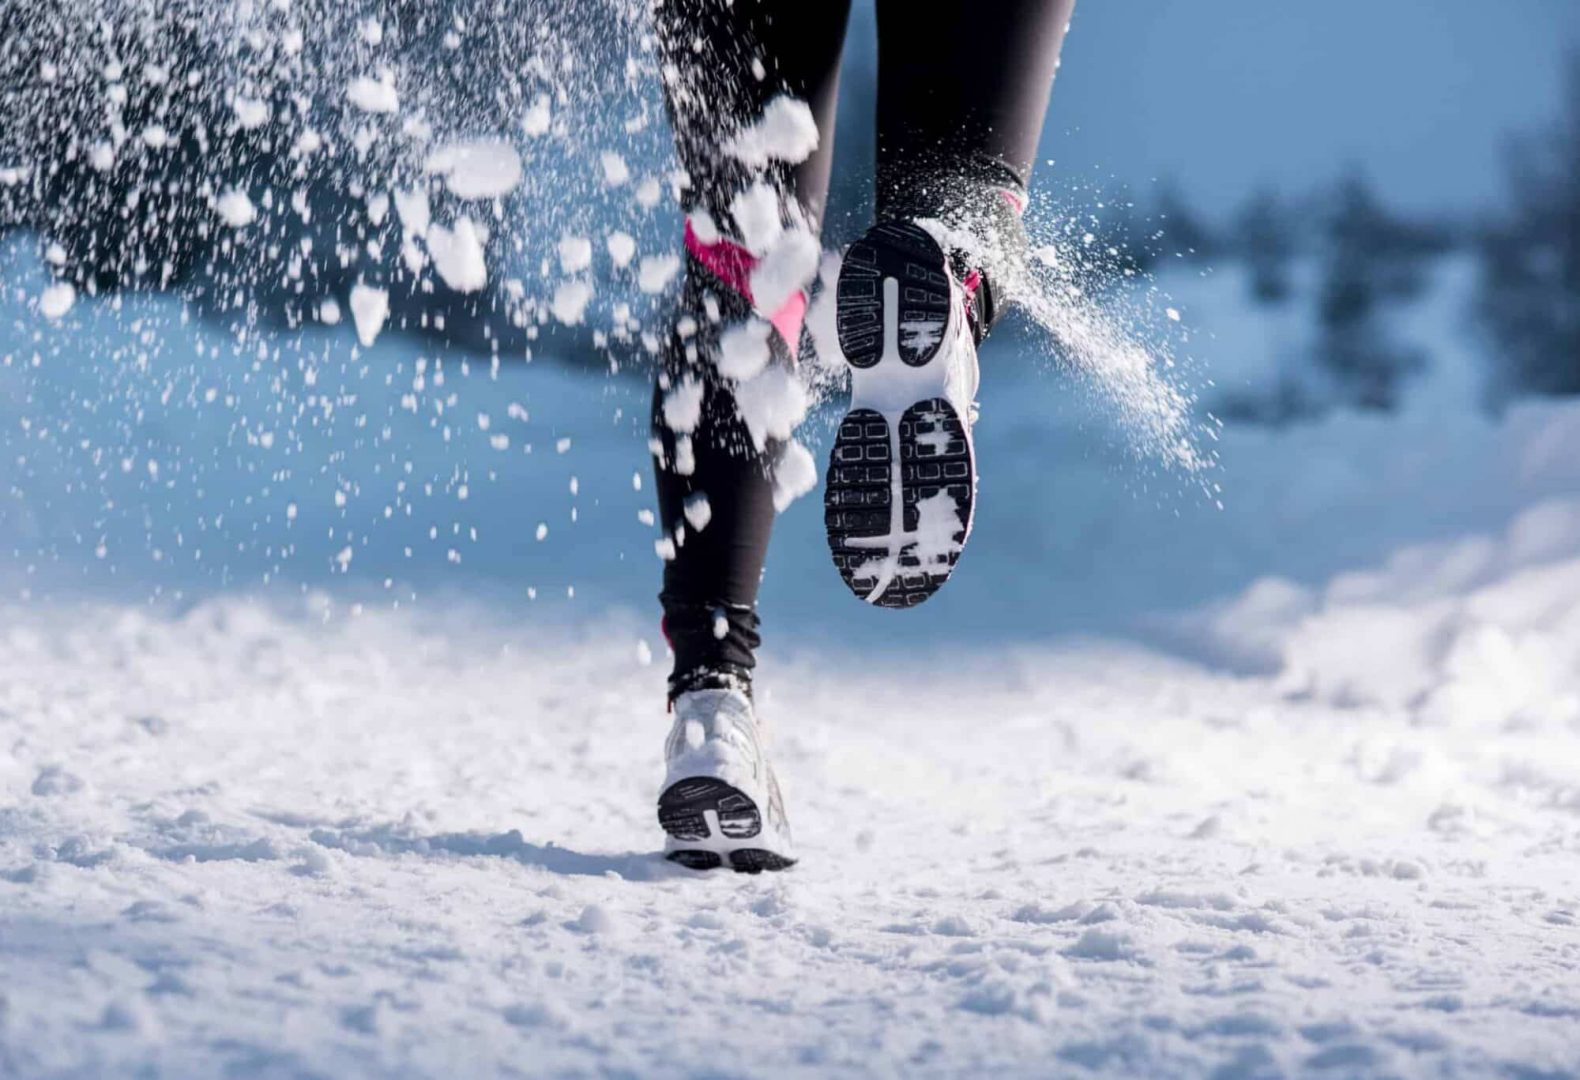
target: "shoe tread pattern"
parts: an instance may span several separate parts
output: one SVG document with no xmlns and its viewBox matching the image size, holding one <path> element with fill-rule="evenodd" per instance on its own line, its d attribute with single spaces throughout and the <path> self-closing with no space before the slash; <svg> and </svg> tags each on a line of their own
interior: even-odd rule
<svg viewBox="0 0 1580 1080">
<path fill-rule="evenodd" d="M 840 347 L 847 361 L 857 368 L 871 368 L 882 358 L 884 346 L 884 279 L 893 278 L 899 283 L 900 327 L 936 324 L 938 333 L 914 338 L 902 333 L 897 347 L 903 361 L 914 368 L 930 362 L 941 348 L 950 313 L 951 291 L 945 255 L 934 239 L 919 226 L 906 222 L 887 222 L 876 226 L 849 248 L 841 265 L 836 297 L 836 325 Z"/>
<path fill-rule="evenodd" d="M 835 440 L 825 485 L 825 524 L 832 558 L 843 580 L 857 597 L 885 608 L 913 608 L 930 597 L 951 577 L 970 529 L 975 497 L 975 474 L 970 445 L 961 418 L 947 400 L 938 398 L 916 403 L 902 414 L 899 431 L 901 508 L 900 521 L 905 536 L 914 536 L 921 523 L 920 505 L 944 492 L 952 499 L 960 524 L 942 561 L 924 567 L 912 541 L 898 552 L 898 571 L 875 598 L 885 557 L 895 554 L 892 547 L 875 547 L 857 541 L 890 535 L 893 456 L 888 421 L 874 410 L 857 410 L 846 417 Z"/>
<path fill-rule="evenodd" d="M 698 777 L 679 781 L 669 786 L 660 797 L 658 808 L 659 824 L 672 838 L 680 842 L 697 842 L 713 839 L 705 811 L 716 813 L 722 838 L 732 841 L 754 839 L 761 833 L 761 815 L 753 800 L 728 783 L 711 777 Z M 724 854 L 708 849 L 681 849 L 670 852 L 667 859 L 693 870 L 717 869 L 727 865 L 736 872 L 756 873 L 786 869 L 794 864 L 794 860 L 762 847 L 741 847 Z"/>
</svg>

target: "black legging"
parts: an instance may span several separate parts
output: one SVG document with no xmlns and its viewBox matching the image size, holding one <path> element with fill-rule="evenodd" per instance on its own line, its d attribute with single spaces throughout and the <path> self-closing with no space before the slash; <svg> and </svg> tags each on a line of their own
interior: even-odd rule
<svg viewBox="0 0 1580 1080">
<path fill-rule="evenodd" d="M 971 4 L 919 4 L 912 0 L 879 0 L 876 198 L 878 219 L 947 217 L 974 202 L 986 216 L 1004 213 L 1006 204 L 1023 205 L 1061 46 L 1075 0 L 978 0 Z M 665 536 L 683 538 L 665 567 L 662 600 L 675 661 L 671 694 L 700 685 L 748 682 L 759 640 L 756 601 L 775 512 L 770 474 L 777 445 L 756 453 L 727 384 L 707 360 L 719 326 L 747 317 L 751 306 L 689 256 L 681 306 L 691 333 L 671 335 L 654 398 L 654 435 L 662 442 L 655 475 Z M 789 94 L 810 104 L 820 135 L 819 147 L 805 162 L 770 174 L 782 192 L 792 197 L 816 230 L 828 192 L 840 59 L 851 0 L 659 0 L 655 13 L 668 109 L 682 166 L 691 178 L 683 206 L 708 211 L 718 222 L 750 175 L 721 145 L 777 95 Z M 701 381 L 702 411 L 694 430 L 679 440 L 662 413 L 669 389 L 686 377 Z M 687 498 L 705 494 L 712 517 L 700 531 L 686 525 Z M 719 309 L 719 324 L 709 321 L 705 300 L 710 296 Z"/>
</svg>

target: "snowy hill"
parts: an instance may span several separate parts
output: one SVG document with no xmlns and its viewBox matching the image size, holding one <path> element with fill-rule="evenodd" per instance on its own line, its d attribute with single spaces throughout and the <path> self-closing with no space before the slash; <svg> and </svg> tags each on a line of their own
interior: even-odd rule
<svg viewBox="0 0 1580 1080">
<path fill-rule="evenodd" d="M 10 470 L 0 518 L 8 559 L 0 680 L 0 1074 L 21 1076 L 868 1075 L 1573 1076 L 1580 1046 L 1580 404 L 1524 404 L 1497 421 L 1476 411 L 1480 344 L 1462 323 L 1469 268 L 1447 261 L 1398 322 L 1433 358 L 1397 415 L 1336 412 L 1279 429 L 1230 424 L 1219 443 L 1223 510 L 1172 476 L 1146 470 L 1079 384 L 1005 338 L 985 362 L 982 517 L 955 582 L 913 619 L 852 605 L 825 562 L 815 493 L 791 508 L 776 539 L 764 601 L 770 645 L 760 690 L 804 863 L 775 878 L 696 877 L 660 862 L 652 813 L 662 732 L 663 651 L 650 614 L 657 570 L 646 510 L 645 386 L 536 364 L 497 372 L 390 338 L 364 352 L 346 331 L 236 340 L 157 296 L 78 304 L 55 329 L 36 313 L 44 278 L 15 250 L 0 273 L 0 438 Z M 1299 355 L 1302 309 L 1250 309 L 1231 269 L 1165 279 L 1220 387 L 1264 379 L 1274 354 Z"/>
</svg>

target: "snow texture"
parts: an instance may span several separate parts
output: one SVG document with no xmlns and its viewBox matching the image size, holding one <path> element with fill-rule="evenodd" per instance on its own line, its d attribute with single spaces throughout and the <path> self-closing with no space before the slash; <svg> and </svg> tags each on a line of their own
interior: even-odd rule
<svg viewBox="0 0 1580 1080">
<path fill-rule="evenodd" d="M 817 275 L 820 263 L 821 249 L 816 238 L 804 229 L 796 228 L 784 232 L 751 271 L 750 284 L 754 307 L 763 314 L 772 315 L 794 294 L 806 288 Z"/>
<path fill-rule="evenodd" d="M 643 256 L 638 265 L 638 286 L 641 292 L 648 294 L 656 294 L 664 291 L 680 269 L 681 261 L 678 255 Z"/>
<path fill-rule="evenodd" d="M 636 249 L 635 239 L 628 233 L 623 231 L 615 231 L 606 237 L 606 247 L 614 266 L 622 269 L 628 266 L 635 255 Z"/>
<path fill-rule="evenodd" d="M 50 320 L 57 321 L 61 319 L 69 312 L 76 302 L 76 291 L 74 286 L 67 282 L 56 282 L 46 287 L 39 296 L 38 309 L 41 315 Z"/>
<path fill-rule="evenodd" d="M 720 334 L 717 366 L 721 374 L 733 379 L 744 380 L 753 378 L 764 369 L 770 358 L 769 337 L 773 327 L 764 320 L 754 318 L 729 327 Z"/>
<path fill-rule="evenodd" d="M 781 94 L 769 102 L 759 120 L 741 130 L 727 145 L 727 152 L 748 167 L 764 168 L 774 160 L 794 165 L 805 161 L 819 145 L 819 135 L 811 109 L 805 101 Z"/>
<path fill-rule="evenodd" d="M 396 113 L 400 107 L 399 96 L 392 79 L 387 76 L 377 79 L 361 76 L 355 78 L 347 85 L 347 98 L 357 108 L 367 113 L 380 114 Z"/>
<path fill-rule="evenodd" d="M 774 464 L 773 475 L 773 498 L 776 511 L 782 513 L 797 499 L 813 490 L 818 482 L 818 467 L 810 451 L 799 440 L 792 440 L 783 446 Z"/>
<path fill-rule="evenodd" d="M 588 269 L 592 263 L 592 244 L 586 237 L 568 235 L 559 239 L 558 252 L 561 269 L 565 274 L 573 274 Z"/>
<path fill-rule="evenodd" d="M 240 229 L 256 221 L 258 214 L 255 206 L 245 191 L 238 189 L 230 189 L 215 200 L 215 210 L 228 226 L 234 229 Z"/>
<path fill-rule="evenodd" d="M 386 290 L 360 283 L 352 288 L 349 300 L 359 342 L 365 347 L 371 346 L 382 329 L 389 313 L 389 298 Z"/>
<path fill-rule="evenodd" d="M 500 198 L 515 190 L 524 178 L 521 157 L 510 144 L 497 140 L 477 140 L 447 144 L 430 155 L 425 164 L 426 172 L 444 176 L 448 190 L 459 198 L 475 200 Z"/>
<path fill-rule="evenodd" d="M 0 958 L 9 976 L 0 1054 L 11 1074 L 495 1075 L 531 1062 L 536 1074 L 696 1075 L 733 1061 L 753 1075 L 951 1075 L 1051 1069 L 1059 1075 L 1565 1075 L 1575 1064 L 1580 876 L 1574 825 L 1580 732 L 1558 717 L 1421 726 L 1399 709 L 1339 707 L 1135 650 L 1098 647 L 1025 653 L 986 669 L 860 671 L 812 654 L 767 676 L 760 693 L 805 861 L 785 876 L 701 878 L 661 862 L 652 817 L 664 730 L 661 673 L 633 656 L 628 627 L 542 637 L 463 608 L 446 619 L 351 611 L 319 596 L 295 612 L 218 599 L 179 615 L 96 607 L 9 611 L 3 700 L 10 753 L 0 767 Z"/>
<path fill-rule="evenodd" d="M 806 388 L 795 373 L 779 366 L 769 366 L 754 377 L 738 384 L 735 389 L 735 396 L 741 417 L 756 448 L 762 451 L 770 440 L 788 440 L 806 414 L 808 406 Z"/>
<path fill-rule="evenodd" d="M 783 231 L 780 197 L 776 189 L 767 182 L 758 181 L 743 189 L 731 202 L 731 214 L 742 241 L 752 254 L 762 256 L 773 246 Z"/>
<path fill-rule="evenodd" d="M 484 249 L 476 228 L 469 217 L 461 217 L 450 230 L 437 224 L 429 226 L 426 236 L 428 249 L 440 278 L 453 290 L 463 293 L 479 292 L 487 283 L 488 275 Z"/>
<path fill-rule="evenodd" d="M 555 318 L 562 324 L 567 326 L 580 324 L 584 318 L 587 307 L 593 295 L 593 287 L 590 282 L 583 280 L 565 281 L 557 286 L 552 298 L 551 309 Z"/>
</svg>

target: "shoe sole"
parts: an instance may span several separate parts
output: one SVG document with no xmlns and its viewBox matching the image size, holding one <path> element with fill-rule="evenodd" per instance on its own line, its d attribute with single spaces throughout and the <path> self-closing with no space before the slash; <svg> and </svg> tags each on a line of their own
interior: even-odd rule
<svg viewBox="0 0 1580 1080">
<path fill-rule="evenodd" d="M 665 857 L 692 870 L 713 870 L 727 865 L 735 871 L 753 874 L 790 868 L 797 861 L 761 845 L 762 817 L 754 801 L 732 785 L 714 778 L 700 777 L 672 783 L 659 798 L 658 821 L 670 838 L 672 848 Z"/>
<path fill-rule="evenodd" d="M 926 231 L 910 223 L 885 223 L 873 228 L 846 253 L 836 288 L 836 323 L 842 352 L 852 367 L 852 401 L 831 449 L 825 484 L 825 524 L 833 562 L 856 597 L 882 608 L 910 608 L 928 599 L 950 578 L 970 530 L 976 486 L 973 446 L 966 425 L 944 395 L 947 373 L 937 361 L 948 335 L 955 302 L 944 252 Z"/>
</svg>

